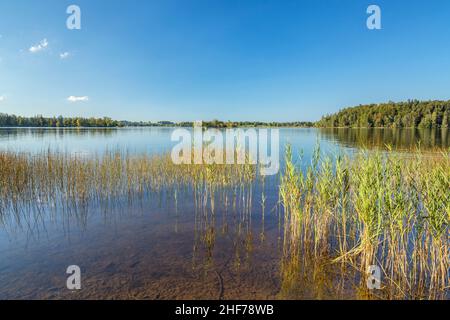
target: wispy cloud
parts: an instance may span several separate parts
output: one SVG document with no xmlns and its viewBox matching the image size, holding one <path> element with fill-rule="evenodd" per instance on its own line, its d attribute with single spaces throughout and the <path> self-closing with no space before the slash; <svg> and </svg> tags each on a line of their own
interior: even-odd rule
<svg viewBox="0 0 450 320">
<path fill-rule="evenodd" d="M 37 44 L 29 48 L 29 52 L 34 53 L 40 52 L 48 47 L 48 43 L 47 39 L 43 39 Z"/>
<path fill-rule="evenodd" d="M 61 60 L 62 59 L 67 59 L 70 55 L 70 53 L 68 52 L 64 52 L 59 54 Z"/>
<path fill-rule="evenodd" d="M 89 97 L 87 96 L 69 96 L 67 99 L 67 101 L 72 102 L 85 102 L 89 100 Z"/>
<path fill-rule="evenodd" d="M 0 102 L 1 102 L 6 100 L 6 96 L 2 95 L 0 95 Z"/>
</svg>

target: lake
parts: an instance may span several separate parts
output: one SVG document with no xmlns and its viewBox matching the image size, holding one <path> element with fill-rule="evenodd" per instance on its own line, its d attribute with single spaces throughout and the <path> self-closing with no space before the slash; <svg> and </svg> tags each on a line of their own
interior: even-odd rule
<svg viewBox="0 0 450 320">
<path fill-rule="evenodd" d="M 340 278 L 338 270 L 328 264 L 302 265 L 301 270 L 293 270 L 282 260 L 285 254 L 286 232 L 280 210 L 278 189 L 279 175 L 256 181 L 241 197 L 231 190 L 216 195 L 212 214 L 199 211 L 190 189 L 166 190 L 136 198 L 120 196 L 104 205 L 89 202 L 82 208 L 68 209 L 63 206 L 48 204 L 41 210 L 23 208 L 14 212 L 0 211 L 0 299 L 326 299 L 360 298 L 357 288 L 360 278 Z M 83 129 L 0 128 L 0 151 L 38 154 L 49 151 L 86 157 L 117 150 L 125 151 L 129 154 L 143 154 L 158 155 L 168 153 L 176 143 L 170 139 L 173 128 L 154 127 L 150 128 Z M 287 145 L 292 145 L 294 160 L 301 169 L 311 162 L 316 144 L 320 145 L 322 153 L 341 153 L 350 154 L 362 148 L 370 150 L 383 149 L 388 145 L 401 153 L 407 153 L 420 143 L 422 150 L 433 152 L 437 149 L 450 148 L 450 130 L 378 129 L 338 129 L 282 128 L 280 132 L 280 147 L 281 171 L 284 166 L 284 151 Z M 66 268 L 71 265 L 79 265 L 82 276 L 82 290 L 74 291 L 66 289 Z"/>
</svg>

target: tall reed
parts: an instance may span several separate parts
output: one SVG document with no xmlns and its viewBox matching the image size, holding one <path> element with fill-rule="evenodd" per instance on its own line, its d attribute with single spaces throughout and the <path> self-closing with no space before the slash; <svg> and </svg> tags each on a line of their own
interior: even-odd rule
<svg viewBox="0 0 450 320">
<path fill-rule="evenodd" d="M 380 266 L 383 277 L 381 295 L 388 298 L 441 298 L 448 295 L 450 258 L 449 242 L 450 188 L 450 155 L 447 150 L 427 155 L 418 150 L 412 154 L 398 154 L 391 151 L 359 151 L 351 157 L 339 154 L 318 158 L 317 152 L 310 166 L 304 170 L 297 168 L 292 160 L 292 150 L 287 146 L 285 168 L 281 181 L 279 194 L 285 217 L 285 256 L 289 262 L 293 252 L 297 257 L 311 254 L 315 259 L 325 261 L 329 264 L 339 264 L 343 267 L 342 272 L 348 272 L 347 277 L 360 279 L 361 293 L 370 297 L 381 292 L 366 290 L 366 273 L 370 266 Z M 345 265 L 353 267 L 347 269 Z"/>
</svg>

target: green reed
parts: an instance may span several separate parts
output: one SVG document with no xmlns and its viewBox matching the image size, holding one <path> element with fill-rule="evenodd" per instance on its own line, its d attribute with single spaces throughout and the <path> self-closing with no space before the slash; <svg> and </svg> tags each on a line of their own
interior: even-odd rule
<svg viewBox="0 0 450 320">
<path fill-rule="evenodd" d="M 236 237 L 243 241 L 236 240 L 235 247 L 236 256 L 235 265 L 241 265 L 240 251 L 245 251 L 248 255 L 252 248 L 253 237 L 251 229 L 252 185 L 257 179 L 258 166 L 251 164 L 248 155 L 244 164 L 229 165 L 223 164 L 176 165 L 168 154 L 157 155 L 139 154 L 131 154 L 117 150 L 87 156 L 49 151 L 36 154 L 15 152 L 0 152 L 0 224 L 6 225 L 12 219 L 12 226 L 25 224 L 32 232 L 34 222 L 45 212 L 56 213 L 66 213 L 76 216 L 79 223 L 86 223 L 88 207 L 103 206 L 104 212 L 128 199 L 128 201 L 154 195 L 165 196 L 175 207 L 175 214 L 178 215 L 178 202 L 186 195 L 192 196 L 195 210 L 195 229 L 194 262 L 200 245 L 205 248 L 207 265 L 212 265 L 212 258 L 215 245 L 216 231 L 216 216 L 217 206 L 224 203 L 228 207 L 230 198 L 234 215 L 238 217 L 235 231 Z"/>
<path fill-rule="evenodd" d="M 320 159 L 316 151 L 311 165 L 304 170 L 298 170 L 292 160 L 292 152 L 289 146 L 286 151 L 286 165 L 281 181 L 279 194 L 285 217 L 285 258 L 292 267 L 292 257 L 297 259 L 301 256 L 324 261 L 329 264 L 341 265 L 341 272 L 348 272 L 348 278 L 359 277 L 362 288 L 366 285 L 366 273 L 370 265 L 380 266 L 383 274 L 383 287 L 381 292 L 361 291 L 366 296 L 381 295 L 386 298 L 437 298 L 445 296 L 449 286 L 450 249 L 449 242 L 450 188 L 450 159 L 448 151 L 424 155 L 419 149 L 412 154 L 399 154 L 392 152 L 375 152 L 359 151 L 354 156 L 332 155 Z M 350 265 L 354 271 L 345 271 Z"/>
<path fill-rule="evenodd" d="M 373 297 L 377 294 L 389 298 L 441 298 L 449 289 L 450 156 L 448 150 L 430 154 L 419 150 L 406 154 L 361 151 L 351 156 L 340 154 L 321 157 L 320 147 L 316 148 L 310 165 L 303 171 L 294 163 L 291 148 L 287 146 L 284 171 L 280 176 L 279 197 L 284 225 L 283 258 L 281 264 L 283 284 L 281 289 L 287 292 L 298 282 L 310 278 L 315 283 L 326 283 L 330 281 L 323 275 L 338 272 L 343 283 L 356 278 L 362 286 L 361 297 Z M 204 246 L 211 266 L 216 234 L 216 207 L 223 205 L 232 212 L 237 221 L 234 233 L 234 267 L 241 268 L 253 249 L 252 218 L 252 200 L 253 186 L 257 179 L 257 167 L 249 163 L 238 165 L 203 164 L 199 165 L 174 165 L 169 155 L 134 155 L 118 151 L 86 156 L 48 151 L 36 154 L 13 152 L 0 152 L 0 223 L 5 224 L 10 217 L 20 224 L 33 212 L 39 216 L 43 211 L 60 209 L 79 215 L 88 204 L 97 203 L 107 206 L 118 199 L 135 199 L 150 194 L 165 194 L 173 198 L 178 215 L 178 203 L 185 194 L 193 194 L 195 211 L 195 226 L 194 263 L 199 246 Z M 371 265 L 381 266 L 383 274 L 382 293 L 364 290 L 366 270 Z M 263 224 L 265 218 L 266 195 L 262 179 L 263 191 L 260 198 Z M 316 296 L 323 296 L 324 289 L 316 288 Z M 260 236 L 261 241 L 265 238 L 263 225 Z M 229 227 L 224 223 L 222 233 Z"/>
</svg>

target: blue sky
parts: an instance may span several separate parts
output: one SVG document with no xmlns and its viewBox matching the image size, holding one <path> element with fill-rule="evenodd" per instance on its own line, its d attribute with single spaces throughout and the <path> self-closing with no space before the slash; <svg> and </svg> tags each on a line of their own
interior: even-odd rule
<svg viewBox="0 0 450 320">
<path fill-rule="evenodd" d="M 204 119 L 278 121 L 317 120 L 321 115 L 336 111 L 345 106 L 393 100 L 420 99 L 450 99 L 450 0 L 421 1 L 405 0 L 388 1 L 338 0 L 283 1 L 251 0 L 72 0 L 0 1 L 0 112 L 22 115 L 109 116 L 115 119 L 144 120 L 189 120 Z M 371 4 L 380 5 L 382 12 L 382 30 L 367 30 L 366 25 L 366 9 Z M 66 29 L 66 9 L 71 3 L 80 6 L 82 14 L 82 30 Z M 71 97 L 88 97 L 88 101 L 67 101 Z"/>
</svg>

